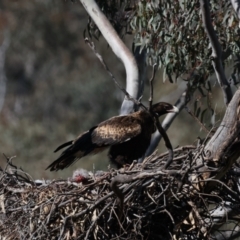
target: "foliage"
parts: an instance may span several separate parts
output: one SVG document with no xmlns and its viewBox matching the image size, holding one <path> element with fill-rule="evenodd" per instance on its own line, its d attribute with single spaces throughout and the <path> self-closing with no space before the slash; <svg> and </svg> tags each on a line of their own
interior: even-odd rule
<svg viewBox="0 0 240 240">
<path fill-rule="evenodd" d="M 103 1 L 97 1 L 100 7 L 122 38 L 127 34 L 131 34 L 134 47 L 140 46 L 141 50 L 146 49 L 147 53 L 147 61 L 150 66 L 157 63 L 158 67 L 163 69 L 163 82 L 168 80 L 172 83 L 180 79 L 186 81 L 188 90 L 188 99 L 193 99 L 193 105 L 192 110 L 203 124 L 207 119 L 211 119 L 206 123 L 210 126 L 214 125 L 216 116 L 215 107 L 212 103 L 212 93 L 213 85 L 211 81 L 210 76 L 214 73 L 211 59 L 212 49 L 209 39 L 203 26 L 200 5 L 198 0 L 191 1 L 189 0 L 174 1 L 164 0 L 144 0 L 140 1 L 132 0 L 118 0 L 110 1 L 107 0 Z M 238 58 L 240 51 L 240 43 L 238 21 L 230 1 L 223 1 L 220 3 L 215 0 L 211 0 L 210 5 L 212 23 L 217 35 L 223 51 L 223 65 L 235 62 L 231 76 L 228 80 L 231 85 L 238 85 L 239 69 Z M 100 33 L 95 24 L 89 19 L 88 30 L 89 35 L 99 39 Z"/>
<path fill-rule="evenodd" d="M 101 8 L 118 32 L 121 30 L 124 34 L 129 33 L 133 35 L 135 46 L 141 46 L 141 49 L 146 48 L 148 53 L 148 63 L 151 65 L 157 62 L 159 67 L 164 66 L 164 81 L 167 77 L 172 83 L 174 74 L 176 78 L 183 74 L 195 71 L 200 75 L 203 82 L 207 79 L 212 72 L 211 61 L 211 47 L 205 31 L 202 25 L 201 14 L 199 1 L 196 0 L 192 1 L 188 0 L 174 1 L 146 0 L 140 1 L 120 0 L 110 1 L 106 0 L 104 1 L 97 1 Z M 230 1 L 224 1 L 220 2 L 215 0 L 210 1 L 211 7 L 211 15 L 213 24 L 224 52 L 224 60 L 231 61 L 234 55 L 240 53 L 239 42 L 239 34 L 238 21 L 232 8 Z M 92 23 L 89 32 L 92 33 L 96 32 L 96 28 Z"/>
</svg>

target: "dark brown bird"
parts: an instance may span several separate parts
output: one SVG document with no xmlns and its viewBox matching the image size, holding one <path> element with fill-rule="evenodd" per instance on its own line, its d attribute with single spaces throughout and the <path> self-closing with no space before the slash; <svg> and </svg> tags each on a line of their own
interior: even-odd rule
<svg viewBox="0 0 240 240">
<path fill-rule="evenodd" d="M 65 150 L 63 151 L 59 158 L 46 168 L 52 171 L 66 168 L 79 159 L 89 154 L 95 154 L 102 151 L 107 148 L 110 147 L 108 155 L 111 162 L 115 164 L 119 168 L 126 164 L 131 164 L 135 160 L 143 156 L 147 149 L 150 143 L 151 135 L 156 129 L 153 117 L 147 110 L 141 110 L 130 114 L 122 116 L 116 116 L 102 122 L 98 125 L 93 127 L 79 136 L 75 140 L 67 142 L 58 147 L 55 152 L 65 147 L 70 146 Z M 168 103 L 160 102 L 159 103 L 152 105 L 152 111 L 159 116 L 171 112 L 178 112 L 178 108 Z"/>
</svg>

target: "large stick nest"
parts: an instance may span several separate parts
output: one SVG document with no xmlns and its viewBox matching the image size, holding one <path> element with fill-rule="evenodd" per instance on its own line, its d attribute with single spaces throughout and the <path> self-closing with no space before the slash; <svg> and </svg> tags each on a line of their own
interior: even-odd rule
<svg viewBox="0 0 240 240">
<path fill-rule="evenodd" d="M 128 168 L 119 171 L 113 170 L 106 172 L 98 172 L 94 174 L 81 170 L 76 173 L 72 179 L 53 181 L 35 181 L 20 169 L 13 165 L 12 160 L 8 159 L 5 169 L 0 169 L 0 239 L 205 239 L 214 238 L 211 233 L 215 223 L 213 217 L 214 210 L 228 202 L 238 202 L 239 190 L 237 186 L 238 178 L 229 173 L 224 179 L 224 182 L 218 182 L 212 192 L 207 194 L 198 189 L 190 179 L 192 175 L 200 174 L 194 164 L 196 159 L 200 154 L 200 150 L 192 146 L 186 146 L 174 150 L 174 160 L 169 169 L 165 171 L 161 170 L 169 154 L 159 155 L 155 153 L 144 160 L 143 164 L 134 164 Z M 225 217 L 217 221 L 219 225 L 226 221 Z"/>
</svg>

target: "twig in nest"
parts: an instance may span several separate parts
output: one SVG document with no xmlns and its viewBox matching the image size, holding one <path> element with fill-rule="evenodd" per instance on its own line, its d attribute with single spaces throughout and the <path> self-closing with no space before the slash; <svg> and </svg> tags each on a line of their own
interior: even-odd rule
<svg viewBox="0 0 240 240">
<path fill-rule="evenodd" d="M 58 238 L 59 240 L 63 238 L 62 237 L 64 233 L 65 228 L 69 219 L 76 218 L 77 218 L 87 213 L 88 212 L 89 212 L 96 208 L 99 204 L 103 202 L 108 198 L 114 195 L 114 192 L 109 192 L 108 194 L 98 200 L 91 206 L 76 214 L 65 217 L 63 223 L 62 229 L 61 229 L 59 238 Z"/>
<path fill-rule="evenodd" d="M 13 159 L 17 156 L 7 157 L 3 152 L 3 155 L 5 158 L 7 162 L 7 163 L 4 169 L 4 173 L 5 173 L 9 166 L 10 166 L 15 169 L 17 169 L 17 167 L 16 166 L 12 164 L 12 159 Z"/>
<path fill-rule="evenodd" d="M 32 185 L 34 185 L 33 180 L 29 174 L 25 172 L 22 168 L 17 168 L 12 162 L 12 160 L 17 156 L 7 157 L 3 152 L 3 156 L 6 158 L 7 164 L 3 171 L 0 167 L 0 171 L 1 171 L 9 177 L 12 176 L 14 176 L 15 181 L 19 182 L 17 183 L 24 181 L 22 182 L 27 182 Z M 2 175 L 2 179 L 3 177 L 5 175 Z M 21 175 L 19 174 L 20 172 L 21 174 Z M 11 168 L 8 167 L 10 166 Z"/>
<path fill-rule="evenodd" d="M 199 223 L 201 227 L 200 228 L 200 229 L 204 236 L 205 234 L 206 236 L 207 229 L 206 229 L 204 221 L 201 216 L 197 207 L 193 201 L 188 201 L 188 203 L 192 208 L 192 213 L 194 213 L 196 217 L 197 221 L 198 219 L 198 225 Z"/>
<path fill-rule="evenodd" d="M 90 232 L 93 227 L 96 223 L 97 221 L 108 207 L 112 204 L 111 203 L 110 201 L 109 203 L 105 205 L 105 206 L 102 210 L 98 215 L 98 217 L 96 217 L 96 218 L 92 223 L 88 229 L 88 230 L 84 239 L 85 240 L 87 240 Z"/>
<path fill-rule="evenodd" d="M 113 178 L 113 180 L 111 182 L 110 186 L 114 193 L 115 193 L 119 200 L 120 204 L 119 218 L 121 219 L 123 214 L 123 209 L 124 195 L 123 191 L 117 186 L 117 184 L 122 183 L 127 183 L 131 181 L 132 181 L 133 177 L 137 175 L 135 173 L 132 177 L 132 175 L 126 175 L 120 174 Z"/>
</svg>

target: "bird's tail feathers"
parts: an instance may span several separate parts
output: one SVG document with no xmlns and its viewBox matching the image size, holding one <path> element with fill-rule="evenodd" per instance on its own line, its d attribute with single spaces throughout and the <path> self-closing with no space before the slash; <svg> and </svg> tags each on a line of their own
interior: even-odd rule
<svg viewBox="0 0 240 240">
<path fill-rule="evenodd" d="M 56 152 L 63 148 L 68 146 L 72 144 L 73 142 L 74 141 L 69 141 L 57 147 L 57 149 L 53 152 Z"/>
<path fill-rule="evenodd" d="M 62 155 L 47 167 L 46 170 L 49 169 L 51 170 L 49 171 L 56 171 L 61 170 L 68 167 L 72 164 L 77 160 L 80 158 L 78 158 L 74 155 L 70 154 L 72 155 L 66 156 L 62 156 Z"/>
<path fill-rule="evenodd" d="M 67 149 L 62 152 L 58 159 L 57 159 L 46 168 L 51 170 L 49 171 L 54 171 L 61 170 L 68 167 L 76 161 L 84 156 L 89 155 L 87 154 L 93 153 L 93 154 L 103 150 L 103 149 L 92 142 L 91 134 L 94 129 L 90 130 L 91 131 L 86 132 L 80 136 L 74 141 L 70 141 L 63 144 L 56 149 L 55 152 L 65 147 L 69 146 Z"/>
</svg>

